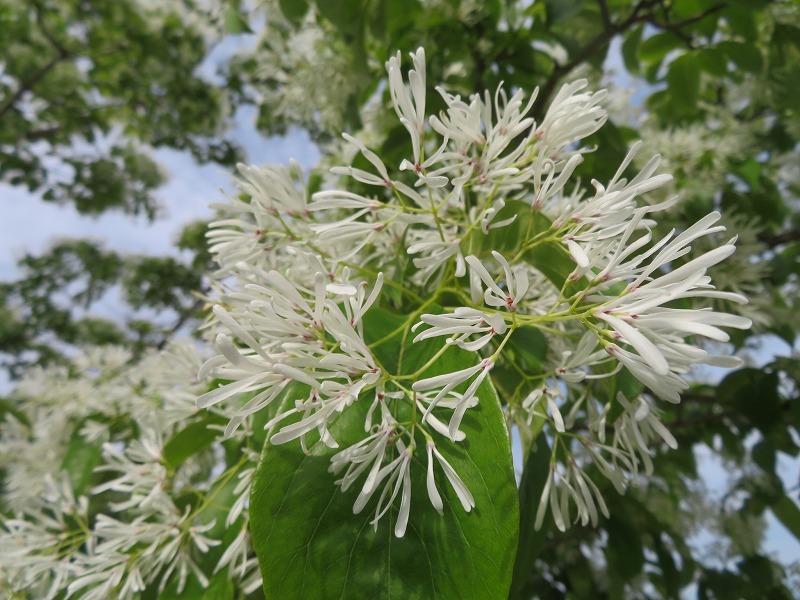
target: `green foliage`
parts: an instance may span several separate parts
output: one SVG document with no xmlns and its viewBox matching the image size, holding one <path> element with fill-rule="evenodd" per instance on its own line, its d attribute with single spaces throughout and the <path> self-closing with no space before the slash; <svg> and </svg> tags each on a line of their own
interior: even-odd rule
<svg viewBox="0 0 800 600">
<path fill-rule="evenodd" d="M 71 437 L 61 465 L 62 469 L 68 473 L 75 495 L 86 494 L 94 477 L 94 469 L 101 463 L 101 443 L 87 441 L 80 433 L 81 423 L 75 429 Z"/>
<path fill-rule="evenodd" d="M 196 74 L 214 39 L 207 33 L 215 29 L 211 22 L 205 31 L 188 21 L 182 11 L 193 12 L 192 6 L 143 10 L 134 0 L 95 4 L 78 4 L 56 0 L 36 0 L 29 3 L 3 2 L 2 11 L 4 35 L 0 47 L 5 58 L 0 89 L 0 180 L 25 187 L 51 202 L 72 202 L 81 213 L 98 214 L 113 208 L 154 218 L 157 204 L 154 193 L 165 177 L 151 157 L 149 147 L 168 147 L 191 152 L 198 160 L 234 164 L 238 150 L 227 140 L 215 139 L 225 121 L 225 92 Z"/>
<path fill-rule="evenodd" d="M 171 468 L 176 469 L 188 458 L 209 447 L 218 437 L 218 431 L 210 427 L 224 425 L 224 419 L 212 415 L 191 423 L 175 434 L 165 442 L 162 453 L 164 460 Z"/>
<path fill-rule="evenodd" d="M 233 600 L 235 597 L 235 588 L 233 584 L 225 571 L 221 571 L 211 578 L 208 587 L 204 587 L 194 578 L 189 578 L 186 585 L 180 593 L 178 591 L 178 580 L 173 581 L 162 593 L 157 595 L 158 600 Z"/>
<path fill-rule="evenodd" d="M 193 293 L 202 289 L 202 272 L 171 257 L 123 256 L 105 249 L 98 243 L 85 240 L 57 242 L 46 252 L 38 256 L 26 255 L 19 262 L 23 275 L 18 281 L 0 284 L 0 305 L 6 316 L 0 330 L 0 353 L 13 374 L 19 373 L 30 362 L 48 363 L 65 356 L 64 349 L 46 345 L 42 340 L 54 335 L 60 342 L 75 346 L 87 345 L 128 344 L 139 350 L 146 345 L 161 343 L 162 339 L 151 335 L 155 330 L 152 324 L 142 324 L 133 319 L 124 324 L 81 313 L 105 298 L 118 286 L 122 287 L 126 299 L 131 308 L 152 308 L 171 311 L 177 315 L 179 325 L 198 310 L 199 304 Z M 170 327 L 172 323 L 162 321 L 161 327 Z"/>
</svg>

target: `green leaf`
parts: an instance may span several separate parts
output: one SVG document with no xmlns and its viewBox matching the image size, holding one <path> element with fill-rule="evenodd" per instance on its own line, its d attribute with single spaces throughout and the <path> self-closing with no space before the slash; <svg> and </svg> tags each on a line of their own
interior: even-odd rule
<svg viewBox="0 0 800 600">
<path fill-rule="evenodd" d="M 667 78 L 668 87 L 673 105 L 680 107 L 679 114 L 684 114 L 694 112 L 698 100 L 700 89 L 700 67 L 696 55 L 688 53 L 680 56 L 670 63 Z"/>
<path fill-rule="evenodd" d="M 653 547 L 656 553 L 661 571 L 661 583 L 665 592 L 665 597 L 672 599 L 678 599 L 680 596 L 680 575 L 677 568 L 672 554 L 663 542 L 660 533 L 653 533 Z"/>
<path fill-rule="evenodd" d="M 759 35 L 759 23 L 750 10 L 740 6 L 729 6 L 724 12 L 724 18 L 727 22 L 732 32 L 738 36 L 743 38 L 748 42 L 753 42 L 757 40 Z"/>
<path fill-rule="evenodd" d="M 669 32 L 662 32 L 651 36 L 641 42 L 638 46 L 637 53 L 639 60 L 647 64 L 659 64 L 669 52 L 675 49 L 683 47 L 684 42 L 681 38 Z"/>
<path fill-rule="evenodd" d="M 533 327 L 519 327 L 514 331 L 509 340 L 509 344 L 515 351 L 515 353 L 523 362 L 521 366 L 529 373 L 537 373 L 541 372 L 542 363 L 546 357 L 548 345 L 544 335 L 540 330 Z"/>
<path fill-rule="evenodd" d="M 526 262 L 540 271 L 559 291 L 576 266 L 568 252 L 561 243 L 548 239 L 548 233 L 552 228 L 552 222 L 541 212 L 531 210 L 531 204 L 517 200 L 510 200 L 498 213 L 495 220 L 500 221 L 516 216 L 515 221 L 504 227 L 490 230 L 486 235 L 479 231 L 473 231 L 465 240 L 466 251 L 483 259 L 491 256 L 491 251 L 495 250 L 510 259 L 528 244 L 537 240 L 535 245 L 524 252 L 521 256 Z M 572 282 L 566 288 L 567 296 L 581 290 L 580 282 Z"/>
<path fill-rule="evenodd" d="M 544 434 L 539 434 L 523 468 L 519 491 L 520 501 L 520 534 L 509 600 L 526 600 L 535 595 L 535 590 L 530 589 L 530 580 L 536 560 L 544 548 L 550 521 L 546 519 L 541 528 L 537 531 L 534 526 L 540 498 L 550 471 L 551 450 Z"/>
<path fill-rule="evenodd" d="M 727 75 L 727 63 L 725 54 L 720 49 L 714 48 L 705 48 L 697 52 L 697 59 L 702 70 L 712 75 L 719 77 L 723 77 Z"/>
<path fill-rule="evenodd" d="M 61 466 L 63 470 L 67 471 L 75 496 L 84 495 L 92 482 L 94 470 L 100 464 L 102 457 L 102 444 L 95 441 L 91 442 L 85 439 L 79 432 L 86 420 L 82 420 L 76 427 L 69 441 Z"/>
<path fill-rule="evenodd" d="M 158 600 L 233 600 L 235 591 L 234 585 L 229 576 L 227 570 L 222 570 L 210 579 L 208 587 L 204 588 L 194 575 L 188 575 L 183 589 L 179 594 L 178 589 L 178 578 L 174 577 L 172 582 L 158 595 Z"/>
<path fill-rule="evenodd" d="M 249 33 L 253 33 L 248 23 L 237 8 L 233 6 L 229 6 L 224 13 L 224 29 L 226 33 L 234 35 Z"/>
<path fill-rule="evenodd" d="M 357 35 L 363 25 L 364 13 L 361 0 L 315 0 L 320 13 L 323 16 L 336 26 L 342 33 L 353 36 Z"/>
<path fill-rule="evenodd" d="M 622 57 L 626 68 L 632 73 L 637 74 L 640 72 L 640 68 L 638 55 L 644 28 L 642 24 L 630 30 L 625 36 L 621 49 Z"/>
<path fill-rule="evenodd" d="M 308 0 L 279 0 L 279 4 L 281 11 L 287 19 L 296 26 L 300 24 L 307 13 L 309 7 Z"/>
<path fill-rule="evenodd" d="M 716 390 L 716 397 L 720 403 L 729 405 L 733 404 L 742 416 L 748 418 L 753 425 L 765 433 L 780 425 L 782 418 L 781 400 L 778 389 L 780 381 L 777 373 L 769 373 L 753 368 L 744 368 L 731 373 L 722 380 Z"/>
<path fill-rule="evenodd" d="M 203 449 L 210 446 L 212 442 L 220 437 L 219 429 L 210 429 L 209 425 L 220 425 L 226 423 L 225 419 L 215 415 L 211 415 L 199 421 L 193 422 L 180 431 L 174 434 L 165 444 L 163 450 L 163 458 L 173 469 L 177 468 L 188 458 Z"/>
<path fill-rule="evenodd" d="M 777 519 L 794 535 L 796 539 L 800 540 L 800 509 L 794 500 L 785 494 L 779 501 L 771 505 L 770 508 Z"/>
<path fill-rule="evenodd" d="M 770 438 L 764 438 L 753 447 L 751 454 L 753 461 L 763 469 L 766 473 L 774 475 L 777 460 L 776 449 L 774 444 Z"/>
<path fill-rule="evenodd" d="M 545 0 L 544 4 L 546 8 L 547 16 L 548 23 L 556 23 L 564 21 L 575 15 L 581 10 L 584 0 Z"/>
<path fill-rule="evenodd" d="M 763 59 L 757 47 L 753 44 L 735 41 L 721 41 L 715 46 L 726 55 L 728 59 L 736 64 L 740 68 L 752 72 L 759 72 L 763 67 Z"/>
<path fill-rule="evenodd" d="M 518 503 L 509 439 L 497 395 L 487 380 L 478 390 L 479 405 L 466 413 L 461 428 L 468 435 L 465 442 L 457 444 L 437 438 L 437 447 L 471 490 L 477 507 L 467 514 L 443 476 L 436 479 L 445 504 L 442 517 L 430 505 L 426 489 L 426 460 L 423 439 L 418 436 L 411 471 L 411 514 L 404 538 L 395 538 L 393 529 L 396 507 L 378 523 L 377 530 L 370 524 L 376 500 L 372 500 L 361 514 L 353 515 L 352 506 L 361 488 L 358 483 L 344 494 L 334 484 L 336 477 L 329 472 L 330 458 L 336 452 L 318 441 L 309 440 L 309 452 L 304 454 L 298 442 L 265 446 L 251 493 L 251 532 L 263 575 L 266 598 L 401 598 L 405 599 L 466 598 L 505 598 L 509 589 L 518 533 Z M 379 346 L 379 355 L 400 363 L 400 373 L 414 372 L 442 343 L 405 343 L 403 361 L 399 357 L 403 335 L 402 329 Z M 372 399 L 364 396 L 338 416 L 330 431 L 343 448 L 363 439 L 365 416 Z M 373 308 L 364 323 L 372 343 L 392 333 L 406 318 Z M 478 355 L 452 347 L 423 374 L 428 376 L 474 365 Z M 278 400 L 292 403 L 295 393 Z"/>
<path fill-rule="evenodd" d="M 626 580 L 638 575 L 644 565 L 645 559 L 640 533 L 634 525 L 623 516 L 612 514 L 607 523 L 606 528 L 608 535 L 608 544 L 606 552 L 606 557 L 608 561 L 609 571 L 619 578 Z"/>
<path fill-rule="evenodd" d="M 756 189 L 760 187 L 760 181 L 762 170 L 762 165 L 752 158 L 747 158 L 744 162 L 736 166 L 732 169 L 734 173 L 740 176 L 751 189 Z"/>
</svg>

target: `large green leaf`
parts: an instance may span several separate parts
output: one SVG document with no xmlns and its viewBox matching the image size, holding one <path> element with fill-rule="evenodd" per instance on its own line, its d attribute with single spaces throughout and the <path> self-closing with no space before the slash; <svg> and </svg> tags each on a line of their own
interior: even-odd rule
<svg viewBox="0 0 800 600">
<path fill-rule="evenodd" d="M 794 535 L 796 539 L 800 540 L 800 509 L 794 500 L 788 496 L 783 496 L 778 502 L 769 507 L 781 523 Z"/>
<path fill-rule="evenodd" d="M 666 77 L 670 96 L 672 112 L 678 116 L 684 116 L 695 112 L 700 91 L 701 77 L 700 63 L 694 54 L 687 53 L 678 57 L 671 63 Z"/>
<path fill-rule="evenodd" d="M 178 589 L 178 583 L 179 581 L 177 577 L 158 595 L 158 600 L 232 600 L 234 597 L 234 585 L 225 569 L 210 579 L 208 586 L 204 588 L 193 575 L 187 578 L 183 588 L 179 594 Z"/>
<path fill-rule="evenodd" d="M 639 44 L 637 50 L 637 54 L 640 61 L 649 64 L 659 64 L 670 51 L 680 48 L 685 44 L 680 37 L 670 32 L 665 32 L 652 35 Z"/>
<path fill-rule="evenodd" d="M 461 426 L 468 439 L 458 444 L 437 438 L 437 446 L 473 493 L 476 507 L 467 514 L 443 477 L 436 480 L 444 501 L 444 516 L 440 516 L 431 505 L 426 490 L 426 459 L 423 440 L 419 437 L 411 469 L 412 493 L 410 522 L 403 538 L 393 536 L 398 503 L 375 529 L 370 523 L 375 505 L 374 498 L 360 515 L 353 515 L 352 506 L 360 490 L 358 483 L 344 494 L 334 484 L 336 477 L 328 471 L 333 451 L 320 442 L 310 444 L 306 455 L 297 441 L 278 446 L 266 444 L 254 483 L 250 506 L 252 539 L 260 561 L 266 598 L 355 598 L 433 599 L 438 598 L 505 598 L 508 593 L 518 536 L 518 503 L 509 439 L 497 395 L 487 380 L 479 389 L 480 404 L 466 414 Z M 442 341 L 413 345 L 407 335 L 404 359 L 399 361 L 403 317 L 372 309 L 366 327 L 372 341 L 398 331 L 379 347 L 379 359 L 406 372 L 415 371 Z M 342 448 L 364 437 L 363 423 L 371 400 L 366 396 L 344 411 L 330 430 Z M 452 347 L 426 372 L 426 376 L 474 366 L 477 356 Z M 278 400 L 292 403 L 297 393 Z"/>
<path fill-rule="evenodd" d="M 213 429 L 209 426 L 224 424 L 225 420 L 218 416 L 212 414 L 200 420 L 191 423 L 173 435 L 165 444 L 163 450 L 164 460 L 173 468 L 177 468 L 188 458 L 203 449 L 211 445 L 213 441 L 220 437 L 219 429 Z"/>
<path fill-rule="evenodd" d="M 486 235 L 479 231 L 474 231 L 464 240 L 464 246 L 468 252 L 482 258 L 489 257 L 493 249 L 510 258 L 526 244 L 538 240 L 537 244 L 523 253 L 522 258 L 538 270 L 559 290 L 576 266 L 563 245 L 553 240 L 547 240 L 548 232 L 554 233 L 550 219 L 540 212 L 531 210 L 531 205 L 525 201 L 511 200 L 498 213 L 495 220 L 500 221 L 516 216 L 516 220 L 507 226 L 490 230 Z M 580 289 L 578 284 L 570 284 L 567 288 L 568 295 Z"/>
<path fill-rule="evenodd" d="M 544 549 L 547 537 L 549 521 L 546 521 L 540 529 L 535 529 L 535 521 L 541 495 L 550 472 L 551 450 L 545 435 L 539 434 L 536 438 L 534 446 L 525 463 L 520 483 L 520 536 L 509 600 L 532 598 L 535 592 L 529 585 L 535 561 Z"/>
<path fill-rule="evenodd" d="M 284 16 L 294 25 L 299 25 L 302 21 L 308 11 L 309 7 L 308 0 L 279 0 L 279 5 Z"/>
<path fill-rule="evenodd" d="M 102 457 L 102 446 L 100 442 L 86 440 L 79 432 L 88 419 L 84 419 L 77 425 L 69 441 L 61 466 L 68 474 L 74 493 L 76 497 L 85 494 L 93 480 L 94 470 L 100 464 Z"/>
</svg>

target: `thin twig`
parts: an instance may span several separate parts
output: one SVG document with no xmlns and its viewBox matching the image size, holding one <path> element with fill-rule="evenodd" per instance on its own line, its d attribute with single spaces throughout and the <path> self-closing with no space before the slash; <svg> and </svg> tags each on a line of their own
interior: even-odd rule
<svg viewBox="0 0 800 600">
<path fill-rule="evenodd" d="M 20 83 L 19 87 L 0 104 L 0 117 L 12 109 L 14 105 L 22 96 L 26 92 L 30 90 L 54 67 L 60 62 L 65 59 L 67 55 L 63 54 L 58 50 L 57 53 L 46 63 L 41 67 L 30 77 Z"/>
<path fill-rule="evenodd" d="M 612 22 L 609 14 L 608 21 L 604 21 L 603 30 L 582 48 L 567 62 L 554 68 L 547 80 L 541 87 L 536 101 L 532 110 L 534 117 L 538 120 L 543 116 L 544 110 L 556 86 L 562 77 L 584 62 L 588 60 L 608 44 L 618 34 L 626 30 L 637 22 L 645 21 L 652 16 L 649 12 L 642 15 L 642 11 L 649 9 L 657 4 L 659 0 L 640 0 L 635 6 L 630 15 L 623 21 L 617 24 Z"/>
<path fill-rule="evenodd" d="M 784 244 L 793 242 L 800 241 L 800 229 L 793 229 L 774 234 L 763 233 L 757 236 L 760 241 L 771 248 Z"/>
<path fill-rule="evenodd" d="M 38 1 L 33 3 L 35 16 L 35 20 L 42 35 L 53 47 L 55 52 L 54 56 L 27 79 L 22 81 L 17 89 L 0 103 L 0 118 L 13 108 L 15 103 L 20 99 L 25 92 L 29 91 L 53 68 L 59 63 L 69 56 L 70 52 L 53 36 L 43 22 L 43 8 Z"/>
<path fill-rule="evenodd" d="M 175 333 L 196 313 L 200 310 L 207 300 L 202 297 L 198 297 L 195 302 L 180 313 L 178 318 L 171 328 L 164 332 L 163 336 L 156 346 L 158 350 L 162 350 L 167 344 Z"/>
<path fill-rule="evenodd" d="M 691 47 L 694 43 L 691 37 L 679 30 L 683 27 L 693 24 L 723 9 L 727 4 L 721 3 L 713 6 L 696 15 L 677 21 L 659 20 L 652 10 L 656 6 L 660 5 L 660 0 L 640 0 L 626 19 L 618 23 L 613 22 L 606 0 L 598 0 L 603 25 L 603 29 L 567 62 L 554 68 L 547 80 L 541 87 L 532 111 L 535 118 L 539 121 L 544 113 L 544 109 L 561 78 L 578 66 L 588 60 L 610 43 L 615 36 L 622 33 L 635 24 L 642 22 L 646 22 L 664 30 L 668 30 L 684 39 Z"/>
</svg>

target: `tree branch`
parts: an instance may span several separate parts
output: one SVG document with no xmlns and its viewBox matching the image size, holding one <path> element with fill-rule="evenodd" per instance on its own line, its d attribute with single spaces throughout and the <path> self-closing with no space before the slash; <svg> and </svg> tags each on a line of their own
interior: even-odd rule
<svg viewBox="0 0 800 600">
<path fill-rule="evenodd" d="M 604 24 L 603 30 L 575 54 L 570 60 L 563 64 L 555 67 L 546 81 L 541 87 L 537 98 L 532 109 L 532 114 L 539 121 L 544 113 L 544 108 L 547 104 L 557 84 L 562 77 L 590 58 L 608 44 L 617 34 L 621 33 L 634 24 L 651 17 L 651 13 L 641 14 L 643 10 L 649 9 L 657 4 L 659 0 L 640 0 L 626 19 L 620 23 L 614 25 L 609 14 L 603 18 Z M 603 0 L 599 0 L 601 7 L 601 13 L 608 11 L 608 7 Z"/>
<path fill-rule="evenodd" d="M 606 0 L 598 0 L 598 3 L 601 15 L 602 20 L 605 28 L 613 27 L 613 23 L 611 17 L 608 5 Z"/>
<path fill-rule="evenodd" d="M 30 90 L 54 67 L 68 56 L 61 51 L 57 51 L 57 53 L 46 63 L 35 72 L 27 79 L 21 82 L 18 88 L 10 95 L 0 103 L 0 118 L 13 108 L 14 104 L 21 98 L 24 93 Z"/>
<path fill-rule="evenodd" d="M 52 35 L 44 24 L 43 19 L 43 8 L 39 2 L 35 1 L 33 5 L 35 16 L 35 20 L 42 35 L 53 47 L 56 50 L 54 56 L 27 79 L 22 81 L 17 89 L 0 103 L 0 118 L 10 111 L 26 91 L 30 91 L 46 74 L 60 62 L 69 56 L 70 52 Z"/>
<path fill-rule="evenodd" d="M 70 53 L 68 51 L 55 36 L 51 34 L 44 22 L 44 12 L 46 11 L 39 0 L 33 0 L 32 4 L 33 4 L 35 15 L 35 19 L 41 33 L 50 44 L 57 50 L 66 55 Z"/>
<path fill-rule="evenodd" d="M 25 139 L 32 142 L 43 140 L 48 140 L 58 133 L 63 128 L 60 126 L 51 126 L 29 131 L 24 134 Z"/>
<path fill-rule="evenodd" d="M 763 233 L 758 235 L 758 240 L 772 248 L 783 244 L 800 241 L 800 229 L 793 229 L 775 234 L 771 234 Z"/>
<path fill-rule="evenodd" d="M 655 27 L 664 31 L 668 31 L 679 37 L 685 42 L 688 47 L 694 49 L 696 45 L 693 37 L 685 33 L 681 30 L 685 26 L 693 24 L 700 21 L 724 8 L 726 4 L 722 3 L 713 6 L 694 16 L 674 22 L 658 20 L 654 17 L 647 19 L 647 22 Z"/>
<path fill-rule="evenodd" d="M 692 38 L 686 35 L 679 29 L 697 22 L 724 8 L 727 4 L 723 3 L 715 5 L 696 15 L 678 21 L 658 20 L 652 9 L 660 4 L 662 0 L 639 0 L 628 17 L 618 23 L 614 23 L 606 0 L 597 0 L 599 7 L 603 24 L 603 30 L 582 48 L 567 62 L 554 68 L 549 77 L 541 87 L 536 101 L 531 112 L 536 119 L 540 120 L 544 113 L 544 109 L 561 78 L 605 47 L 617 35 L 625 31 L 636 23 L 647 22 L 657 27 L 671 32 L 686 40 L 689 45 L 693 44 Z"/>
<path fill-rule="evenodd" d="M 166 331 L 156 347 L 158 350 L 162 350 L 167 344 L 175 333 L 203 306 L 206 301 L 203 297 L 198 297 L 195 302 L 180 313 L 178 318 L 171 328 Z M 204 293 L 209 290 L 204 290 Z"/>
<path fill-rule="evenodd" d="M 653 20 L 647 20 L 652 24 L 663 29 L 672 31 L 698 22 L 711 15 L 725 8 L 727 4 L 723 2 L 708 8 L 708 9 L 694 16 L 683 19 L 679 21 L 664 22 L 660 22 Z"/>
</svg>

